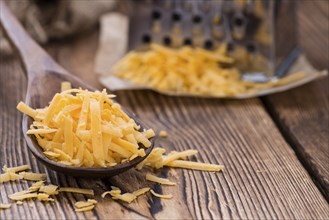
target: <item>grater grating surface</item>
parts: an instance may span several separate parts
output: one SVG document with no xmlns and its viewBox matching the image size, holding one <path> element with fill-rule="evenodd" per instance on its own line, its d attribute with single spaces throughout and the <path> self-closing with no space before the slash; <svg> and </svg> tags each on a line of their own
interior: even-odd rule
<svg viewBox="0 0 329 220">
<path fill-rule="evenodd" d="M 128 49 L 147 50 L 149 43 L 156 43 L 176 48 L 186 45 L 190 45 L 196 47 L 203 47 L 210 50 L 215 50 L 223 43 L 227 43 L 228 51 L 237 60 L 236 64 L 245 76 L 245 80 L 258 81 L 265 81 L 270 77 L 282 77 L 286 71 L 294 60 L 298 53 L 296 49 L 296 26 L 295 13 L 296 1 L 268 0 L 149 0 L 136 0 L 131 2 L 129 14 L 130 25 L 129 26 L 129 36 Z"/>
</svg>

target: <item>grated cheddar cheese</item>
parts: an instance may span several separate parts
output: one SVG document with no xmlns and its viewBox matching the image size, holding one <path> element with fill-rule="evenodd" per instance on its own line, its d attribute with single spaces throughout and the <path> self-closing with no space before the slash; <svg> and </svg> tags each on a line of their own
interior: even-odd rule
<svg viewBox="0 0 329 220">
<path fill-rule="evenodd" d="M 300 73 L 285 77 L 279 80 L 263 83 L 249 82 L 241 80 L 242 71 L 250 71 L 250 69 L 256 72 L 262 72 L 266 69 L 267 63 L 266 59 L 260 54 L 250 54 L 244 47 L 236 46 L 233 52 L 229 52 L 227 48 L 227 44 L 224 43 L 215 50 L 209 51 L 202 48 L 194 48 L 189 46 L 185 46 L 180 48 L 170 48 L 156 44 L 151 44 L 148 51 L 131 51 L 114 65 L 111 71 L 117 76 L 121 78 L 132 82 L 136 84 L 141 85 L 161 91 L 180 94 L 186 94 L 217 97 L 238 96 L 238 95 L 255 93 L 263 89 L 275 87 L 288 83 L 292 81 L 296 81 L 304 77 L 304 73 Z"/>
<path fill-rule="evenodd" d="M 11 206 L 11 204 L 8 204 L 0 203 L 0 209 L 9 209 Z"/>
<path fill-rule="evenodd" d="M 162 130 L 159 132 L 159 136 L 164 138 L 167 137 L 167 132 L 163 130 Z"/>
<path fill-rule="evenodd" d="M 94 208 L 97 203 L 97 201 L 93 199 L 89 199 L 86 201 L 79 201 L 74 204 L 75 208 L 75 211 L 80 212 L 85 211 L 89 211 L 93 209 L 94 209 Z"/>
<path fill-rule="evenodd" d="M 191 161 L 184 161 L 186 160 L 188 156 L 193 156 L 195 155 L 199 152 L 195 150 L 188 150 L 181 152 L 172 151 L 168 155 L 164 155 L 164 154 L 166 150 L 162 148 L 157 147 L 150 153 L 146 159 L 136 166 L 137 169 L 142 169 L 144 165 L 158 169 L 159 169 L 165 166 L 169 167 L 173 167 L 190 169 L 208 171 L 217 172 L 221 171 L 224 167 L 221 165 L 204 163 Z M 151 177 L 150 174 L 146 177 L 155 181 L 156 181 L 156 177 Z M 157 180 L 160 181 L 167 181 L 165 180 Z"/>
<path fill-rule="evenodd" d="M 151 194 L 155 196 L 156 197 L 166 199 L 171 199 L 174 197 L 170 194 L 166 195 L 159 194 L 155 192 L 152 190 L 150 190 Z"/>
<path fill-rule="evenodd" d="M 112 190 L 111 191 L 107 191 L 103 193 L 102 193 L 101 197 L 104 198 L 105 198 L 106 195 L 111 195 L 111 198 L 115 200 L 120 200 L 127 203 L 130 203 L 135 200 L 140 196 L 150 191 L 151 189 L 147 187 L 139 189 L 131 193 L 126 193 L 122 194 L 120 189 L 117 187 L 111 186 Z"/>
<path fill-rule="evenodd" d="M 33 109 L 21 102 L 17 105 L 17 109 L 33 118 L 34 120 L 26 134 L 35 136 L 46 157 L 59 163 L 69 166 L 104 167 L 114 166 L 134 159 L 139 156 L 145 156 L 145 149 L 151 146 L 150 138 L 154 137 L 154 132 L 152 129 L 146 130 L 141 130 L 139 125 L 122 110 L 120 105 L 112 101 L 113 95 L 107 94 L 105 90 L 93 92 L 86 90 L 72 88 L 68 82 L 63 82 L 61 92 L 55 95 L 49 105 L 41 109 Z M 38 176 L 23 173 L 24 178 L 34 179 L 39 180 Z M 2 179 L 8 178 L 4 176 Z"/>
<path fill-rule="evenodd" d="M 147 175 L 146 173 L 146 180 L 158 183 L 162 185 L 168 185 L 173 186 L 177 184 L 175 183 L 170 181 L 170 180 L 163 178 L 158 177 L 148 173 Z"/>
<path fill-rule="evenodd" d="M 77 193 L 89 195 L 94 195 L 94 191 L 90 189 L 73 188 L 70 187 L 60 187 L 58 191 L 60 192 L 64 192 Z"/>
</svg>

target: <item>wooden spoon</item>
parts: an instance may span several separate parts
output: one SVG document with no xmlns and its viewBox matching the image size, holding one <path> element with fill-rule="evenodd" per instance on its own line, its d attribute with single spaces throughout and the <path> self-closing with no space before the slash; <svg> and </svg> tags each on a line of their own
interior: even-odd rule
<svg viewBox="0 0 329 220">
<path fill-rule="evenodd" d="M 0 0 L 0 23 L 2 28 L 12 45 L 18 52 L 25 68 L 28 78 L 28 83 L 25 103 L 33 108 L 42 108 L 49 104 L 49 103 L 55 94 L 60 91 L 61 82 L 66 81 L 71 82 L 73 88 L 78 88 L 79 87 L 93 91 L 96 90 L 69 73 L 52 59 L 25 31 L 21 25 L 9 10 L 3 0 Z M 102 168 L 94 167 L 79 167 L 69 166 L 54 162 L 46 157 L 37 142 L 34 136 L 28 136 L 26 133 L 32 121 L 32 119 L 24 114 L 22 124 L 22 129 L 28 146 L 30 150 L 38 160 L 51 169 L 71 176 L 93 178 L 100 178 L 113 176 L 128 170 L 144 160 L 154 147 L 154 137 L 150 140 L 153 145 L 145 150 L 146 156 L 142 157 L 138 157 L 131 161 L 111 167 Z M 123 109 L 129 116 L 135 120 L 137 124 L 141 125 L 141 130 L 144 127 L 136 116 L 124 109 Z"/>
</svg>

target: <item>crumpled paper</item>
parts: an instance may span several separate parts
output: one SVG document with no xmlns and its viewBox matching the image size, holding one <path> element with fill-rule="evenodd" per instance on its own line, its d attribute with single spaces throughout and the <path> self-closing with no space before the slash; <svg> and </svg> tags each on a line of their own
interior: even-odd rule
<svg viewBox="0 0 329 220">
<path fill-rule="evenodd" d="M 95 65 L 95 72 L 99 74 L 99 80 L 104 86 L 113 91 L 124 90 L 134 90 L 149 89 L 165 95 L 178 96 L 205 97 L 210 98 L 214 96 L 204 95 L 197 95 L 180 92 L 166 91 L 159 90 L 142 85 L 137 85 L 132 82 L 116 77 L 111 71 L 112 66 L 127 52 L 129 22 L 127 17 L 118 13 L 109 13 L 102 16 L 101 21 L 101 26 L 99 46 L 96 56 Z M 304 77 L 285 85 L 260 90 L 255 93 L 242 94 L 234 96 L 219 97 L 223 98 L 243 99 L 267 95 L 284 91 L 297 87 L 327 75 L 327 71 L 318 71 L 311 65 L 302 53 L 296 60 L 294 64 L 291 67 L 287 75 L 290 75 L 302 71 L 306 74 Z"/>
</svg>

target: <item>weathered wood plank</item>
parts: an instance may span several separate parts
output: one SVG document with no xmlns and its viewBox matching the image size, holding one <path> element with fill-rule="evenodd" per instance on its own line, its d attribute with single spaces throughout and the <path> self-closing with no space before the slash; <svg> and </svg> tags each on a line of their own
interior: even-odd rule
<svg viewBox="0 0 329 220">
<path fill-rule="evenodd" d="M 163 193 L 171 193 L 175 195 L 175 201 L 180 202 L 182 208 L 181 213 L 186 214 L 183 210 L 187 207 L 187 213 L 194 218 L 275 218 L 303 218 L 314 217 L 319 210 L 314 212 L 314 208 L 310 208 L 312 203 L 323 206 L 322 214 L 328 215 L 328 205 L 315 187 L 290 148 L 284 140 L 259 101 L 255 99 L 243 101 L 227 101 L 165 97 L 152 92 L 131 92 L 117 92 L 119 101 L 138 115 L 148 124 L 158 130 L 163 129 L 169 131 L 170 137 L 166 140 L 161 140 L 160 145 L 170 149 L 182 150 L 192 148 L 199 149 L 201 153 L 199 159 L 208 162 L 224 163 L 226 169 L 222 175 L 188 171 L 177 170 L 171 178 L 182 184 L 179 188 L 163 187 Z M 171 210 L 178 205 L 173 205 L 173 201 L 161 201 L 160 205 L 152 206 L 150 211 L 153 217 L 162 218 L 179 214 Z M 71 47 L 66 44 L 64 52 L 58 52 L 58 59 L 65 65 L 70 56 L 73 60 L 76 54 L 80 53 L 80 60 L 84 59 L 80 51 L 87 51 L 75 45 Z M 80 66 L 66 65 L 82 78 L 94 71 Z M 90 48 L 88 55 L 94 54 L 95 48 L 83 38 L 83 45 Z M 94 36 L 90 36 L 90 40 L 93 41 Z M 168 175 L 172 175 L 171 170 Z M 315 194 L 317 198 L 312 198 Z M 162 207 L 161 211 L 157 210 Z"/>
<path fill-rule="evenodd" d="M 329 119 L 328 115 L 329 109 L 328 94 L 328 77 L 319 82 L 315 82 L 287 92 L 270 96 L 264 99 L 267 106 L 276 122 L 282 130 L 289 143 L 292 145 L 298 156 L 319 186 L 327 199 L 329 199 Z"/>
<path fill-rule="evenodd" d="M 12 57 L 1 56 L 0 93 L 1 128 L 0 145 L 0 164 L 17 165 L 24 163 L 31 163 L 34 171 L 47 172 L 51 182 L 55 184 L 94 188 L 99 203 L 93 212 L 76 214 L 73 209 L 73 202 L 87 197 L 77 195 L 65 194 L 59 197 L 54 205 L 33 202 L 34 208 L 30 209 L 28 205 L 21 207 L 13 205 L 12 209 L 0 212 L 0 219 L 23 218 L 37 219 L 54 218 L 120 219 L 159 218 L 291 218 L 303 219 L 316 218 L 329 218 L 329 206 L 278 130 L 258 99 L 253 99 L 242 101 L 223 101 L 212 99 L 177 98 L 167 97 L 151 92 L 117 92 L 118 100 L 142 118 L 150 126 L 157 130 L 166 129 L 169 133 L 169 138 L 159 140 L 158 145 L 170 150 L 197 149 L 201 152 L 197 160 L 215 163 L 222 163 L 226 166 L 224 172 L 216 174 L 196 171 L 163 169 L 158 175 L 167 176 L 177 183 L 177 187 L 165 187 L 153 186 L 156 191 L 175 195 L 173 200 L 161 200 L 150 197 L 139 198 L 138 203 L 127 205 L 113 201 L 108 198 L 102 199 L 99 195 L 113 184 L 129 191 L 147 185 L 141 174 L 133 170 L 114 178 L 100 181 L 76 179 L 57 174 L 46 169 L 36 161 L 27 150 L 21 131 L 21 116 L 15 109 L 17 102 L 23 98 L 26 80 L 22 75 L 22 70 L 19 66 L 17 60 Z M 69 42 L 63 46 L 57 45 L 54 51 L 61 63 L 74 73 L 90 83 L 97 86 L 97 80 L 93 73 L 92 65 L 97 39 L 97 35 L 91 35 L 73 42 Z M 26 186 L 26 182 L 0 185 L 0 201 L 7 201 L 7 195 Z"/>
<path fill-rule="evenodd" d="M 282 93 L 269 96 L 264 99 L 268 108 L 276 122 L 282 130 L 290 144 L 291 144 L 302 162 L 314 179 L 314 180 L 321 189 L 327 200 L 329 200 L 329 120 L 328 112 L 329 112 L 328 90 L 329 80 L 327 77 L 318 81 L 293 90 Z M 299 8 L 299 37 L 300 44 L 306 54 L 317 68 L 329 68 L 328 64 L 329 56 L 329 23 L 328 19 L 329 15 L 329 1 L 300 1 Z"/>
</svg>

